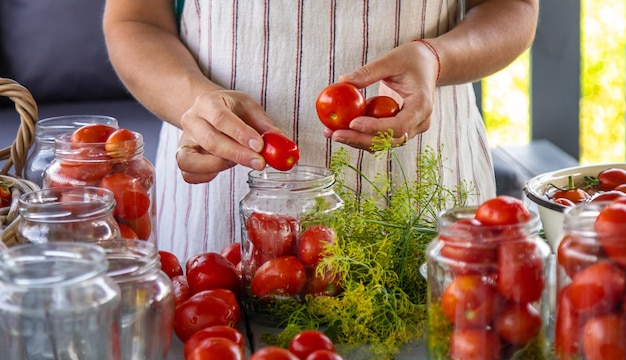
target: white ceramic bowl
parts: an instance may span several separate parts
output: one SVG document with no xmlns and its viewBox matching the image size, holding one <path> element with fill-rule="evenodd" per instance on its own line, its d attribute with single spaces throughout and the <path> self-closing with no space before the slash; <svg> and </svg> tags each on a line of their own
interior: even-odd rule
<svg viewBox="0 0 626 360">
<path fill-rule="evenodd" d="M 546 191 L 550 189 L 550 184 L 560 187 L 567 187 L 569 176 L 572 176 L 575 185 L 584 182 L 584 176 L 596 176 L 603 170 L 609 168 L 621 168 L 626 169 L 626 163 L 608 163 L 606 164 L 600 164 L 572 167 L 541 174 L 529 180 L 523 190 L 526 197 L 525 201 L 527 205 L 531 210 L 533 209 L 539 213 L 545 235 L 547 240 L 551 246 L 555 254 L 559 243 L 563 235 L 564 211 L 566 207 L 550 201 L 546 195 Z"/>
</svg>

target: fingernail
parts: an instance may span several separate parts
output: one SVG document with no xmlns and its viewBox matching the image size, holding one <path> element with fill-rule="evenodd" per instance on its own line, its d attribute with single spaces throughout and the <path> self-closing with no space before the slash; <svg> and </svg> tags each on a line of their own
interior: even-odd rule
<svg viewBox="0 0 626 360">
<path fill-rule="evenodd" d="M 361 132 L 360 131 L 362 130 L 362 125 L 360 121 L 354 120 L 349 124 L 350 129 Z"/>
<path fill-rule="evenodd" d="M 260 152 L 262 149 L 261 141 L 260 143 L 256 138 L 253 138 L 249 140 L 248 144 L 249 148 L 256 152 Z"/>
<path fill-rule="evenodd" d="M 256 170 L 262 170 L 264 166 L 264 162 L 263 159 L 259 158 L 253 158 L 250 162 L 250 167 L 251 167 Z"/>
<path fill-rule="evenodd" d="M 346 142 L 346 138 L 338 136 L 334 137 L 333 136 L 333 140 L 337 142 L 344 143 Z"/>
</svg>

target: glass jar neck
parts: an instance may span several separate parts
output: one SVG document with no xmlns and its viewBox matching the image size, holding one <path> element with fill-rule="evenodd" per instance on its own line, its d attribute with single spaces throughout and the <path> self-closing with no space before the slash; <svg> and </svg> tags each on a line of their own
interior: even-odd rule
<svg viewBox="0 0 626 360">
<path fill-rule="evenodd" d="M 36 245 L 29 244 L 17 246 L 0 253 L 0 281 L 6 286 L 30 288 L 53 288 L 69 286 L 74 286 L 89 280 L 103 275 L 107 268 L 107 261 L 103 249 L 93 244 L 68 242 L 56 242 Z"/>
<path fill-rule="evenodd" d="M 154 245 L 146 241 L 130 239 L 117 239 L 98 242 L 98 244 L 104 248 L 109 266 L 107 275 L 118 284 L 130 283 L 137 280 L 156 273 L 160 270 L 160 261 L 157 249 Z"/>
<path fill-rule="evenodd" d="M 111 144 L 103 143 L 99 142 L 95 143 L 76 143 L 70 141 L 71 134 L 65 133 L 57 136 L 54 141 L 54 154 L 57 159 L 65 161 L 88 162 L 120 162 L 143 157 L 144 149 L 144 143 L 142 134 L 135 132 L 135 138 L 131 140 L 122 141 Z"/>
<path fill-rule="evenodd" d="M 85 125 L 96 124 L 101 124 L 110 126 L 118 129 L 118 121 L 114 117 L 99 115 L 69 115 L 67 116 L 60 116 L 41 119 L 36 123 L 35 130 L 35 134 L 36 142 L 41 144 L 54 146 L 55 137 L 65 133 L 70 133 Z"/>
<path fill-rule="evenodd" d="M 38 222 L 43 223 L 57 223 L 79 222 L 111 216 L 115 206 L 115 202 L 113 194 L 110 190 L 104 188 L 88 186 L 78 186 L 70 188 L 52 188 L 35 191 L 22 195 L 18 201 L 18 211 L 24 221 Z"/>
<path fill-rule="evenodd" d="M 320 192 L 326 189 L 331 189 L 335 183 L 335 179 L 333 173 L 329 169 L 320 167 L 298 165 L 291 170 L 286 172 L 276 170 L 269 167 L 262 171 L 251 171 L 248 175 L 248 184 L 250 189 L 256 191 L 290 194 L 291 195 L 302 193 Z"/>
</svg>

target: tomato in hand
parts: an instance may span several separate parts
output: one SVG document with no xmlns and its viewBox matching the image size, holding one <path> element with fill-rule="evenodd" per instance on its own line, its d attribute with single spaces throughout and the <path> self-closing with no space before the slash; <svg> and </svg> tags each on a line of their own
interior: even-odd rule
<svg viewBox="0 0 626 360">
<path fill-rule="evenodd" d="M 300 360 L 299 358 L 287 350 L 276 346 L 266 346 L 254 352 L 251 356 L 249 360 Z"/>
<path fill-rule="evenodd" d="M 162 250 L 158 251 L 160 257 L 161 269 L 163 272 L 167 274 L 170 279 L 175 276 L 183 275 L 183 270 L 178 259 L 174 253 Z"/>
<path fill-rule="evenodd" d="M 136 134 L 130 130 L 122 128 L 116 130 L 110 134 L 105 143 L 105 149 L 111 157 L 119 157 L 124 156 L 126 157 L 133 154 L 137 152 Z"/>
<path fill-rule="evenodd" d="M 599 189 L 602 191 L 614 190 L 618 186 L 622 184 L 626 184 L 626 169 L 616 168 L 608 168 L 601 171 L 600 172 L 597 177 L 599 184 Z"/>
<path fill-rule="evenodd" d="M 220 254 L 213 252 L 207 252 L 194 257 L 193 261 L 189 263 L 187 276 L 191 292 L 194 294 L 206 290 L 220 288 L 231 290 L 236 294 L 240 294 L 241 280 L 233 264 Z"/>
<path fill-rule="evenodd" d="M 606 261 L 601 261 L 587 267 L 576 274 L 573 278 L 569 290 L 570 298 L 573 309 L 580 313 L 596 316 L 606 314 L 616 307 L 622 299 L 626 288 L 626 274 L 620 269 Z"/>
<path fill-rule="evenodd" d="M 349 83 L 344 82 L 340 82 L 329 85 L 321 91 L 316 100 L 316 111 L 321 122 L 330 130 L 349 129 L 349 124 L 354 118 L 365 115 L 367 106 L 365 98 L 360 90 L 355 86 Z"/>
<path fill-rule="evenodd" d="M 145 215 L 149 210 L 151 200 L 145 188 L 133 177 L 125 173 L 119 172 L 105 175 L 102 179 L 101 186 L 112 191 L 116 202 L 114 212 L 114 216 L 130 220 L 137 219 Z"/>
<path fill-rule="evenodd" d="M 172 288 L 174 296 L 174 303 L 176 308 L 187 300 L 191 297 L 191 293 L 187 279 L 185 275 L 179 275 L 171 278 Z"/>
<path fill-rule="evenodd" d="M 73 132 L 70 137 L 70 142 L 75 143 L 105 143 L 109 137 L 113 132 L 117 130 L 116 128 L 107 125 L 101 124 L 91 124 L 80 127 Z"/>
<path fill-rule="evenodd" d="M 211 326 L 220 325 L 234 326 L 236 318 L 231 305 L 222 299 L 205 292 L 200 292 L 193 295 L 175 309 L 174 316 L 174 332 L 181 341 L 185 342 L 196 332 L 200 330 Z"/>
<path fill-rule="evenodd" d="M 392 98 L 388 96 L 380 95 L 371 97 L 366 100 L 366 116 L 378 118 L 383 118 L 395 116 L 399 112 L 400 108 L 398 103 Z"/>
<path fill-rule="evenodd" d="M 458 328 L 475 327 L 483 327 L 489 325 L 493 318 L 496 309 L 497 297 L 494 287 L 486 282 L 478 275 L 457 275 L 444 291 L 441 297 L 441 302 L 444 315 Z"/>
<path fill-rule="evenodd" d="M 506 225 L 510 225 L 528 222 L 530 219 L 530 213 L 521 200 L 511 196 L 501 195 L 485 201 L 478 206 L 474 217 L 482 224 L 487 226 Z"/>
<path fill-rule="evenodd" d="M 292 339 L 289 344 L 289 351 L 301 359 L 304 360 L 308 355 L 316 350 L 323 349 L 335 351 L 335 347 L 331 339 L 321 331 L 315 330 L 303 330 L 295 336 Z"/>
<path fill-rule="evenodd" d="M 476 360 L 496 360 L 500 359 L 501 347 L 501 343 L 499 338 L 495 331 L 491 330 L 472 328 L 466 329 L 455 329 L 450 339 L 450 348 L 449 353 L 451 359 Z"/>
<path fill-rule="evenodd" d="M 266 163 L 276 170 L 287 171 L 293 168 L 300 158 L 300 153 L 297 144 L 282 134 L 275 132 L 266 132 L 261 135 L 264 141 L 264 145 L 261 154 L 266 161 Z"/>
<path fill-rule="evenodd" d="M 245 359 L 243 350 L 240 348 L 238 344 L 227 338 L 221 337 L 212 337 L 204 339 L 196 344 L 194 348 L 185 356 L 185 360 L 206 360 L 210 359 L 229 360 L 243 360 Z"/>
<path fill-rule="evenodd" d="M 245 340 L 243 335 L 240 331 L 233 327 L 225 325 L 218 325 L 212 326 L 200 330 L 195 333 L 186 341 L 184 343 L 183 351 L 186 359 L 192 353 L 194 349 L 198 348 L 200 344 L 206 339 L 214 337 L 219 337 L 229 339 L 239 346 L 242 352 L 244 351 Z"/>
<path fill-rule="evenodd" d="M 508 303 L 499 314 L 495 322 L 495 327 L 498 333 L 503 339 L 512 344 L 523 345 L 531 341 L 534 337 L 538 335 L 541 330 L 543 323 L 542 319 L 538 311 L 530 303 Z"/>
<path fill-rule="evenodd" d="M 253 277 L 250 288 L 253 295 L 259 299 L 263 299 L 278 296 L 284 296 L 293 297 L 301 292 L 306 282 L 306 275 L 304 267 L 300 261 L 294 256 L 284 256 L 269 260 L 258 268 Z"/>
<path fill-rule="evenodd" d="M 498 266 L 496 283 L 498 291 L 502 297 L 515 302 L 522 303 L 534 302 L 540 299 L 544 289 L 546 281 L 544 274 L 544 266 L 543 257 L 535 242 L 523 240 L 500 244 L 498 247 Z"/>
<path fill-rule="evenodd" d="M 315 267 L 323 257 L 327 256 L 326 248 L 335 243 L 336 236 L 332 228 L 322 225 L 313 225 L 305 230 L 301 235 L 298 241 L 297 252 L 298 257 L 305 267 Z"/>
<path fill-rule="evenodd" d="M 583 334 L 583 351 L 586 360 L 611 360 L 626 359 L 626 316 L 623 314 L 611 314 L 604 316 L 590 319 L 585 326 Z"/>
</svg>

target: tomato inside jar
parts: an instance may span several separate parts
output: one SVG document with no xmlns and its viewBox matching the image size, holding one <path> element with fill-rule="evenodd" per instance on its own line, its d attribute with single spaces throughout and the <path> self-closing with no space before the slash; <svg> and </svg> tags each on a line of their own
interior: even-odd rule
<svg viewBox="0 0 626 360">
<path fill-rule="evenodd" d="M 155 219 L 156 211 L 154 183 L 154 166 L 143 155 L 144 143 L 142 134 L 125 129 L 118 129 L 97 123 L 99 128 L 95 129 L 93 125 L 86 125 L 72 132 L 59 135 L 55 138 L 54 158 L 43 173 L 43 188 L 86 186 L 102 187 L 113 192 L 115 202 L 114 217 L 119 226 L 125 230 L 125 237 L 143 240 L 156 244 Z"/>
<path fill-rule="evenodd" d="M 322 270 L 316 271 L 322 257 L 331 255 L 325 252 L 326 246 L 334 244 L 334 234 L 331 214 L 342 206 L 343 202 L 334 191 L 334 176 L 329 169 L 315 166 L 297 165 L 287 173 L 268 167 L 262 171 L 251 171 L 248 175 L 249 192 L 240 200 L 240 212 L 242 228 L 241 249 L 242 282 L 243 287 L 242 306 L 248 316 L 267 326 L 278 326 L 290 316 L 293 303 L 299 303 L 307 296 L 337 295 L 340 287 L 335 276 L 324 276 Z"/>
<path fill-rule="evenodd" d="M 496 197 L 473 207 L 462 207 L 445 210 L 438 218 L 438 235 L 427 248 L 426 276 L 428 283 L 428 351 L 434 358 L 449 359 L 489 359 L 548 358 L 550 346 L 547 331 L 549 317 L 548 284 L 550 260 L 550 247 L 538 237 L 539 217 L 525 208 L 522 202 L 512 198 L 502 198 Z"/>
</svg>

